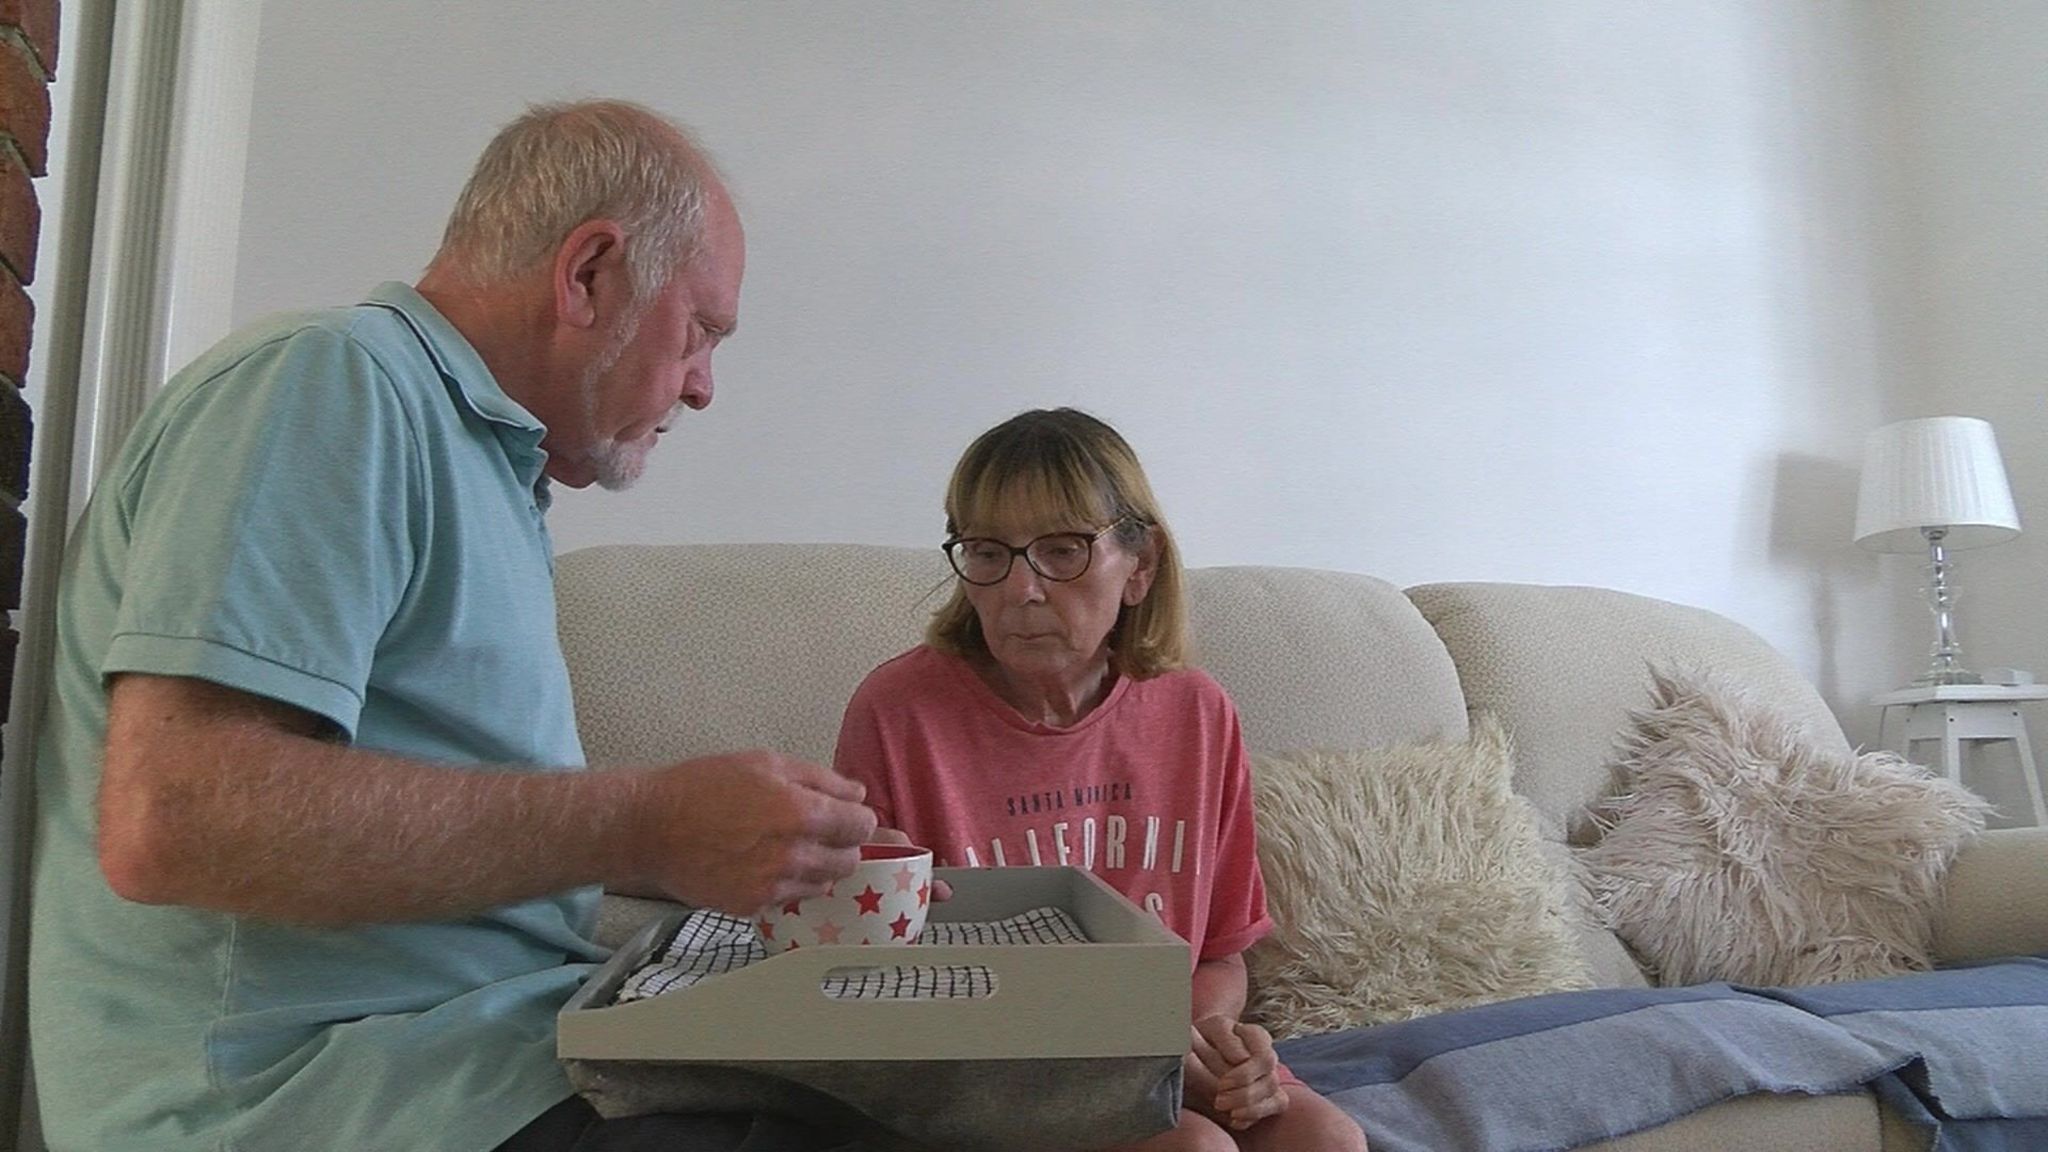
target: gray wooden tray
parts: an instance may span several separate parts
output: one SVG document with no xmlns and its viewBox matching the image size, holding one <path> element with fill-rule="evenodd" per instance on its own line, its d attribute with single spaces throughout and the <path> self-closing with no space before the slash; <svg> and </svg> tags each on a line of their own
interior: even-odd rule
<svg viewBox="0 0 2048 1152">
<path fill-rule="evenodd" d="M 1068 911 L 1091 941 L 1084 945 L 1000 946 L 817 947 L 793 950 L 658 996 L 614 1005 L 618 989 L 673 933 L 681 917 L 673 915 L 646 927 L 604 964 L 567 1003 L 558 1018 L 558 1054 L 565 1059 L 617 1061 L 993 1060 L 1182 1055 L 1188 1049 L 1191 964 L 1186 943 L 1097 877 L 1078 868 L 994 868 L 940 868 L 934 874 L 953 884 L 953 898 L 931 906 L 931 920 L 961 922 L 999 920 L 1050 904 Z M 820 987 L 828 972 L 883 966 L 981 965 L 995 976 L 993 994 L 969 999 L 857 1000 L 830 998 Z"/>
</svg>

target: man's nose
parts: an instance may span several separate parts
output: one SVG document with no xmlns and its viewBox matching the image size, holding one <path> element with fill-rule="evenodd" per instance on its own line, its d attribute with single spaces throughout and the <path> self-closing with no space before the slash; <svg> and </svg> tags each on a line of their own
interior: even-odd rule
<svg viewBox="0 0 2048 1152">
<path fill-rule="evenodd" d="M 702 368 L 689 372 L 686 376 L 685 384 L 680 397 L 680 402 L 693 410 L 703 410 L 711 404 L 714 393 L 714 382 L 708 361 Z"/>
</svg>

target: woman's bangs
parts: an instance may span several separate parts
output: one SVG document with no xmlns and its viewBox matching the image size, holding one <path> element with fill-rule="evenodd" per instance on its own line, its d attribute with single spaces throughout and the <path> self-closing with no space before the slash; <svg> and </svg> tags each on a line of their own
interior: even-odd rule
<svg viewBox="0 0 2048 1152">
<path fill-rule="evenodd" d="M 966 483 L 953 517 L 962 532 L 1031 533 L 1071 530 L 1090 530 L 1105 523 L 1111 514 L 1092 478 L 1052 461 L 1034 460 L 1017 469 L 1002 467 L 1010 461 L 991 461 Z"/>
</svg>

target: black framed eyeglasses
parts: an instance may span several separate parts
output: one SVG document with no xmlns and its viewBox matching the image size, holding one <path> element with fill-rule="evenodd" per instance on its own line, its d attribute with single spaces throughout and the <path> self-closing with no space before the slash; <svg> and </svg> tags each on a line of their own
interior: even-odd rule
<svg viewBox="0 0 2048 1152">
<path fill-rule="evenodd" d="M 1022 556 L 1033 571 L 1046 580 L 1065 583 L 1079 578 L 1091 566 L 1094 543 L 1123 522 L 1115 521 L 1092 533 L 1078 532 L 1049 533 L 1035 538 L 1020 548 L 1000 540 L 982 537 L 955 537 L 941 545 L 953 569 L 966 582 L 979 586 L 997 585 L 1007 578 L 1017 557 Z"/>
</svg>

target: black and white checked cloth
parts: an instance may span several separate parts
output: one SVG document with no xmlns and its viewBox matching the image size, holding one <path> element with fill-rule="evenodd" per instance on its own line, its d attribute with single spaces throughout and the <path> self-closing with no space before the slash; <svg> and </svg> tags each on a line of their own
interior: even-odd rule
<svg viewBox="0 0 2048 1152">
<path fill-rule="evenodd" d="M 749 921 L 712 910 L 696 910 L 685 917 L 670 940 L 623 982 L 614 1002 L 623 1003 L 685 988 L 705 979 L 766 958 L 765 951 Z M 821 989 L 835 999 L 935 999 L 986 996 L 994 991 L 994 975 L 982 965 L 905 965 L 899 963 L 849 969 L 845 975 L 828 975 Z M 1003 920 L 965 923 L 929 922 L 916 944 L 1005 946 L 1082 944 L 1090 941 L 1065 910 L 1047 905 Z M 877 953 L 877 959 L 909 958 L 892 950 Z"/>
</svg>

